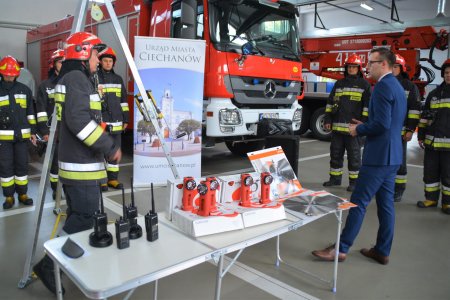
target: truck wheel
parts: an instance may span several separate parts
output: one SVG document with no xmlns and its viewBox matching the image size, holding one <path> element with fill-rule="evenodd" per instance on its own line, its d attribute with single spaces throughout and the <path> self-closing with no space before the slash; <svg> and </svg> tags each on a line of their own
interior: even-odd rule
<svg viewBox="0 0 450 300">
<path fill-rule="evenodd" d="M 317 139 L 324 140 L 330 140 L 331 138 L 331 131 L 326 131 L 324 127 L 325 113 L 325 109 L 326 108 L 323 107 L 319 108 L 312 114 L 310 122 L 310 128 L 313 134 Z"/>
<path fill-rule="evenodd" d="M 302 109 L 302 119 L 300 127 L 300 129 L 293 134 L 297 135 L 301 135 L 305 133 L 310 127 L 310 121 L 311 113 L 309 109 L 307 107 L 303 106 Z"/>
<path fill-rule="evenodd" d="M 233 141 L 225 141 L 225 143 L 227 147 L 234 155 L 241 156 L 245 157 L 248 152 L 250 152 L 260 150 L 264 148 L 265 142 L 264 140 L 260 141 L 252 141 L 244 142 L 246 141 L 241 142 L 237 142 L 233 143 Z"/>
</svg>

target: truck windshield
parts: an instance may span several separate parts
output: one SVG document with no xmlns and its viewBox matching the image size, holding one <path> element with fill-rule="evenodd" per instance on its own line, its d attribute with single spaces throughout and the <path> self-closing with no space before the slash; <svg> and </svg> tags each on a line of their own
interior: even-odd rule
<svg viewBox="0 0 450 300">
<path fill-rule="evenodd" d="M 275 8 L 260 4 L 259 2 L 254 0 L 240 1 L 239 5 L 231 4 L 237 1 L 225 1 L 209 0 L 209 16 L 210 38 L 216 48 L 221 51 L 239 52 L 242 45 L 248 42 L 252 42 L 260 55 L 276 58 L 280 58 L 294 60 L 298 61 L 299 50 L 298 49 L 299 42 L 296 27 L 295 9 L 292 5 L 286 4 L 281 4 L 279 8 Z"/>
</svg>

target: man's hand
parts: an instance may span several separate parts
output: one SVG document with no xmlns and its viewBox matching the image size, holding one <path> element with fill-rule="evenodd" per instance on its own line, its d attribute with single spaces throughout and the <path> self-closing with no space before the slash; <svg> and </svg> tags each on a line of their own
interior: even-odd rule
<svg viewBox="0 0 450 300">
<path fill-rule="evenodd" d="M 123 123 L 123 131 L 125 131 L 128 126 L 128 123 Z"/>
<path fill-rule="evenodd" d="M 419 143 L 420 148 L 424 149 L 425 148 L 424 143 L 424 141 L 422 140 L 418 140 L 418 145 Z"/>
<path fill-rule="evenodd" d="M 48 142 L 49 136 L 48 134 L 43 136 L 43 140 L 46 142 Z"/>
<path fill-rule="evenodd" d="M 37 146 L 37 139 L 35 134 L 32 134 L 30 138 L 33 145 L 36 146 Z"/>
<path fill-rule="evenodd" d="M 329 123 L 325 123 L 324 126 L 324 128 L 326 131 L 330 131 L 331 129 L 331 124 Z"/>
<path fill-rule="evenodd" d="M 356 132 L 356 127 L 361 124 L 363 124 L 364 123 L 356 119 L 352 119 L 352 124 L 349 125 L 349 129 L 350 135 L 354 137 L 358 135 L 357 130 Z"/>
<path fill-rule="evenodd" d="M 403 136 L 403 140 L 407 142 L 411 141 L 413 134 L 414 133 L 410 131 L 406 131 L 404 135 Z"/>
<path fill-rule="evenodd" d="M 109 157 L 109 160 L 112 161 L 117 161 L 117 163 L 119 163 L 122 157 L 122 152 L 120 148 L 113 154 L 113 155 Z"/>
</svg>

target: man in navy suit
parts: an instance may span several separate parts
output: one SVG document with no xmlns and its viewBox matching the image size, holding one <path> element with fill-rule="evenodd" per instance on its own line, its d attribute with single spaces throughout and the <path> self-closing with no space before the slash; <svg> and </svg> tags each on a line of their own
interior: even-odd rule
<svg viewBox="0 0 450 300">
<path fill-rule="evenodd" d="M 369 118 L 365 124 L 358 120 L 353 120 L 354 124 L 350 125 L 349 131 L 352 136 L 366 136 L 366 140 L 361 167 L 354 191 L 350 201 L 358 206 L 350 209 L 340 240 L 339 247 L 334 245 L 322 250 L 316 250 L 311 253 L 322 260 L 333 261 L 337 250 L 339 250 L 338 261 L 344 261 L 347 253 L 352 245 L 361 227 L 366 212 L 366 208 L 374 195 L 376 199 L 379 227 L 375 246 L 370 249 L 360 249 L 362 254 L 384 265 L 389 262 L 389 256 L 393 239 L 395 218 L 394 203 L 394 195 L 395 179 L 397 171 L 402 162 L 402 147 L 401 132 L 406 114 L 407 106 L 404 90 L 398 81 L 392 74 L 392 69 L 395 62 L 395 55 L 388 48 L 375 48 L 370 53 L 367 67 L 371 78 L 377 81 L 373 91 L 369 105 Z"/>
</svg>

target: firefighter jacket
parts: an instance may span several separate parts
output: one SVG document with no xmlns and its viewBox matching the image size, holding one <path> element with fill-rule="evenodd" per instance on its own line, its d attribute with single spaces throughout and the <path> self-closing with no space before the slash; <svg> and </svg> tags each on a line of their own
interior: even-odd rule
<svg viewBox="0 0 450 300">
<path fill-rule="evenodd" d="M 425 147 L 440 151 L 450 151 L 450 84 L 445 84 L 445 82 L 429 93 L 426 100 L 424 108 L 422 112 L 419 124 L 418 139 L 424 141 Z"/>
<path fill-rule="evenodd" d="M 325 113 L 325 124 L 332 124 L 332 131 L 335 132 L 349 135 L 349 125 L 353 118 L 364 122 L 368 116 L 368 109 L 371 92 L 371 85 L 363 78 L 355 76 L 348 76 L 337 81 L 336 82 L 328 98 Z"/>
<path fill-rule="evenodd" d="M 414 132 L 419 122 L 421 106 L 419 90 L 415 84 L 407 78 L 400 75 L 397 78 L 401 84 L 405 91 L 405 95 L 407 100 L 407 116 L 405 119 L 404 125 L 402 131 L 402 135 L 404 135 L 406 131 Z"/>
<path fill-rule="evenodd" d="M 102 106 L 102 114 L 103 120 L 107 125 L 107 130 L 112 134 L 120 134 L 123 129 L 123 123 L 129 123 L 129 110 L 126 90 L 122 78 L 113 72 L 107 72 L 101 69 L 98 72 L 99 85 L 98 89 L 101 96 Z"/>
<path fill-rule="evenodd" d="M 26 140 L 30 139 L 31 135 L 36 133 L 36 120 L 33 103 L 32 92 L 27 86 L 17 81 L 10 82 L 0 81 L 0 142 L 10 142 Z"/>
<path fill-rule="evenodd" d="M 95 91 L 94 84 L 84 72 L 77 70 L 73 70 L 62 77 L 55 88 L 55 100 L 61 104 L 61 118 L 59 132 L 59 177 L 62 183 L 72 185 L 97 185 L 100 183 L 105 183 L 107 175 L 104 164 L 104 156 L 108 157 L 115 153 L 119 148 L 113 141 L 112 137 L 105 133 L 103 128 L 100 125 L 102 121 L 101 104 L 99 95 Z"/>
<path fill-rule="evenodd" d="M 49 78 L 41 83 L 38 89 L 36 104 L 37 127 L 39 132 L 43 135 L 49 135 L 49 128 L 51 117 L 53 114 L 55 105 L 55 101 L 54 97 L 55 93 L 55 86 L 57 82 L 57 76 L 54 75 Z"/>
</svg>

